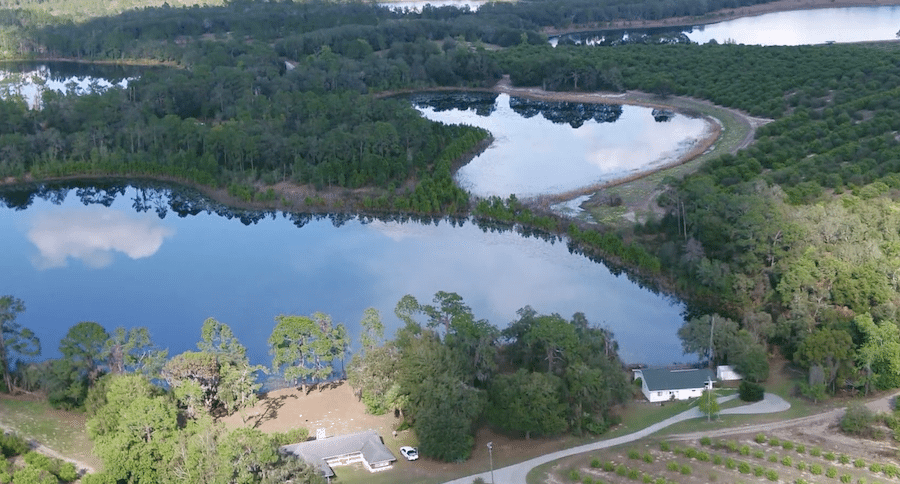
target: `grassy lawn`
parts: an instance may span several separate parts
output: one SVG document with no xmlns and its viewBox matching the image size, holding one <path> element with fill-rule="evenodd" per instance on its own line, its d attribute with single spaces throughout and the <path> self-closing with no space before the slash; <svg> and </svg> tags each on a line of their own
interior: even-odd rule
<svg viewBox="0 0 900 484">
<path fill-rule="evenodd" d="M 85 414 L 76 412 L 68 412 L 54 409 L 44 400 L 29 398 L 13 398 L 0 395 L 0 426 L 6 427 L 25 437 L 36 441 L 66 456 L 76 459 L 97 469 L 101 466 L 100 460 L 91 453 L 93 445 L 85 432 Z"/>
</svg>

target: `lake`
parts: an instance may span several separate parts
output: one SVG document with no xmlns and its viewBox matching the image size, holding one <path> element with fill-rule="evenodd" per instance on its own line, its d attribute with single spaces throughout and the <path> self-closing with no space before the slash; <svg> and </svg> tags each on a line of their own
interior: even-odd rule
<svg viewBox="0 0 900 484">
<path fill-rule="evenodd" d="M 431 1 L 427 0 L 413 1 L 408 1 L 402 0 L 394 2 L 378 2 L 378 5 L 388 7 L 397 10 L 408 9 L 412 11 L 419 12 L 427 5 L 437 8 L 446 7 L 454 7 L 459 9 L 463 9 L 467 8 L 471 11 L 477 11 L 480 6 L 488 2 L 488 0 L 441 0 Z"/>
<path fill-rule="evenodd" d="M 101 92 L 113 86 L 127 87 L 129 81 L 137 78 L 147 67 L 72 62 L 46 61 L 30 62 L 0 62 L 0 97 L 20 96 L 31 107 L 39 107 L 42 94 L 49 90 L 64 94 L 73 94 L 80 95 L 95 92 Z"/>
<path fill-rule="evenodd" d="M 709 135 L 710 126 L 705 120 L 672 113 L 661 114 L 647 107 L 625 105 L 538 101 L 501 94 L 458 93 L 454 94 L 424 94 L 412 97 L 413 103 L 426 118 L 450 124 L 466 124 L 485 128 L 493 134 L 494 140 L 490 147 L 458 171 L 456 178 L 459 185 L 479 197 L 516 195 L 520 198 L 562 193 L 622 178 L 675 162 Z"/>
<path fill-rule="evenodd" d="M 785 46 L 815 44 L 895 40 L 900 24 L 900 6 L 873 6 L 863 7 L 829 8 L 778 12 L 680 29 L 663 28 L 651 29 L 634 29 L 598 32 L 585 32 L 561 36 L 568 41 L 596 45 L 614 44 L 619 42 L 646 38 L 651 42 L 674 42 L 682 40 L 703 44 L 714 40 L 719 43 L 731 42 L 739 44 L 771 46 L 780 45 Z M 554 37 L 549 40 L 555 45 L 560 38 Z"/>
<path fill-rule="evenodd" d="M 17 321 L 36 332 L 43 344 L 43 358 L 58 357 L 57 345 L 69 327 L 80 321 L 95 321 L 107 328 L 147 326 L 155 342 L 173 355 L 196 347 L 202 322 L 210 316 L 230 325 L 255 363 L 269 364 L 267 341 L 278 314 L 308 315 L 319 310 L 346 324 L 356 343 L 363 311 L 369 306 L 379 309 L 390 336 L 400 324 L 392 310 L 403 295 L 410 294 L 427 304 L 438 290 L 459 293 L 475 314 L 501 328 L 517 317 L 515 311 L 529 304 L 540 313 L 558 313 L 569 319 L 575 311 L 583 311 L 591 322 L 610 328 L 616 335 L 624 361 L 663 364 L 684 360 L 676 333 L 682 322 L 683 303 L 655 293 L 580 255 L 572 254 L 562 240 L 527 237 L 511 231 L 492 232 L 469 221 L 428 223 L 363 219 L 355 216 L 321 216 L 231 211 L 188 190 L 155 185 L 108 184 L 49 187 L 39 195 L 30 191 L 0 192 L 0 273 L 0 293 L 22 298 L 27 308 Z"/>
</svg>

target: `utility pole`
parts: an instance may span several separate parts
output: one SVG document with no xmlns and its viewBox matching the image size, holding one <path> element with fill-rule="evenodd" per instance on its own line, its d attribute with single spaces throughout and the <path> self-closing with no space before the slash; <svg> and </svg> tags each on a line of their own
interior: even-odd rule
<svg viewBox="0 0 900 484">
<path fill-rule="evenodd" d="M 494 484 L 493 466 L 492 457 L 492 441 L 487 443 L 487 447 L 489 451 L 490 463 L 491 483 L 492 484 Z"/>
<path fill-rule="evenodd" d="M 716 315 L 714 314 L 710 316 L 711 325 L 709 351 L 709 359 L 710 359 L 709 363 L 710 369 L 713 369 L 714 355 L 714 345 L 713 340 L 715 323 Z"/>
</svg>

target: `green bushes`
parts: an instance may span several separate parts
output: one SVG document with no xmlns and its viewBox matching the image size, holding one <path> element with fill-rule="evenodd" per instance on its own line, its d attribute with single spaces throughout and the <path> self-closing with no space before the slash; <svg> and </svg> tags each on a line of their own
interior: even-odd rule
<svg viewBox="0 0 900 484">
<path fill-rule="evenodd" d="M 872 425 L 875 419 L 874 414 L 868 408 L 863 405 L 856 404 L 849 406 L 840 421 L 840 427 L 842 432 L 853 435 L 864 436 L 870 435 L 872 431 Z"/>
<path fill-rule="evenodd" d="M 9 433 L 11 434 L 0 433 L 0 451 L 4 458 L 8 458 L 26 453 L 30 448 L 29 442 L 15 434 Z"/>
<path fill-rule="evenodd" d="M 755 402 L 763 400 L 765 391 L 764 386 L 744 380 L 739 384 L 739 397 L 742 401 L 749 402 Z"/>
<path fill-rule="evenodd" d="M 757 433 L 754 440 L 759 444 L 763 444 L 767 442 L 767 438 L 764 434 L 760 433 Z"/>
</svg>

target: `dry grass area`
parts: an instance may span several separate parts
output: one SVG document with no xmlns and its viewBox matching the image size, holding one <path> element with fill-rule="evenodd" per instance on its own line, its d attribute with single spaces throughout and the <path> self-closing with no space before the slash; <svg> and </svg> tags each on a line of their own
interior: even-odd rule
<svg viewBox="0 0 900 484">
<path fill-rule="evenodd" d="M 71 461 L 81 468 L 90 469 L 97 469 L 101 467 L 101 461 L 92 454 L 93 444 L 88 437 L 85 428 L 85 413 L 53 409 L 43 397 L 25 395 L 12 396 L 0 393 L 0 429 L 10 430 L 28 439 L 40 444 L 39 451 L 47 455 Z"/>
</svg>

